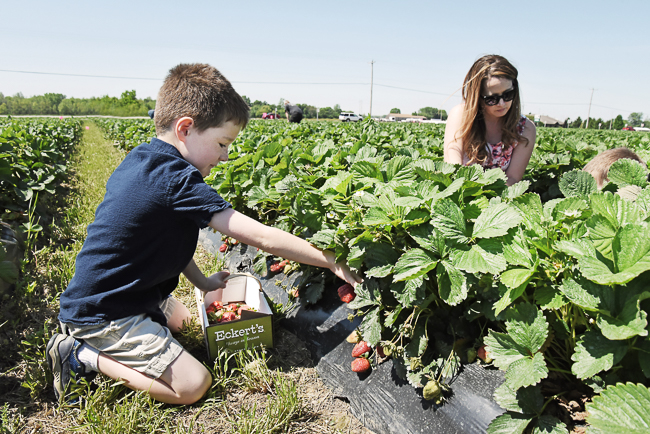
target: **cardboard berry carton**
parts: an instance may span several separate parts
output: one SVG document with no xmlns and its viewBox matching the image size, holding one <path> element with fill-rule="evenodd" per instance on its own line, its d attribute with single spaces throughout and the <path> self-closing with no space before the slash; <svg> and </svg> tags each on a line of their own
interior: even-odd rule
<svg viewBox="0 0 650 434">
<path fill-rule="evenodd" d="M 231 351 L 263 345 L 268 348 L 273 347 L 272 312 L 263 292 L 260 281 L 252 275 L 243 273 L 233 273 L 228 277 L 225 288 L 206 293 L 195 287 L 195 292 L 200 320 L 204 333 L 206 346 L 210 359 L 214 360 L 223 348 Z M 210 311 L 214 312 L 208 315 Z"/>
</svg>

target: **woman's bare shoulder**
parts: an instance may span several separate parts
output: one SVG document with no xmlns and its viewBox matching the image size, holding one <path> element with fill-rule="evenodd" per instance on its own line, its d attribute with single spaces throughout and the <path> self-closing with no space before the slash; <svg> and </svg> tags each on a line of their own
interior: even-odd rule
<svg viewBox="0 0 650 434">
<path fill-rule="evenodd" d="M 465 104 L 464 103 L 460 103 L 452 108 L 449 113 L 449 116 L 460 116 L 462 113 L 464 109 Z"/>
</svg>

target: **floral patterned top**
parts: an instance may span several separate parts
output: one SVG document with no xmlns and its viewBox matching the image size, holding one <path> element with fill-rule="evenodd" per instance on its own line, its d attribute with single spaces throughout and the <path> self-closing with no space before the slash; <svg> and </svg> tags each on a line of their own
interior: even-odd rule
<svg viewBox="0 0 650 434">
<path fill-rule="evenodd" d="M 518 143 L 515 141 L 512 146 L 507 146 L 502 142 L 495 144 L 486 143 L 486 150 L 491 157 L 484 162 L 483 167 L 486 169 L 500 168 L 505 171 L 509 166 L 513 151 Z M 517 130 L 520 135 L 523 134 L 524 129 L 527 118 L 523 115 L 517 125 Z M 467 156 L 464 156 L 464 165 L 467 165 L 468 161 Z"/>
</svg>

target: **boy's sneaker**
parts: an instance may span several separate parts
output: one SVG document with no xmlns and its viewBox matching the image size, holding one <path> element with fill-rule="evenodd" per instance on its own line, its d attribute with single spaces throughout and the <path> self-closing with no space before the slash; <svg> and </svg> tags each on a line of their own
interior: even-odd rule
<svg viewBox="0 0 650 434">
<path fill-rule="evenodd" d="M 47 361 L 54 378 L 53 384 L 56 397 L 60 403 L 65 396 L 66 390 L 71 381 L 79 382 L 83 378 L 90 383 L 95 377 L 97 373 L 93 371 L 87 372 L 84 366 L 79 360 L 77 354 L 78 350 L 82 343 L 71 336 L 55 333 L 48 343 L 46 350 Z"/>
</svg>

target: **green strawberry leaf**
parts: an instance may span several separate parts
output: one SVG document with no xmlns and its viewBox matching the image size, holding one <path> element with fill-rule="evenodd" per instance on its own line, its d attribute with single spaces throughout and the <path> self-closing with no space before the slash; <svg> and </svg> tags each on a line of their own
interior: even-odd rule
<svg viewBox="0 0 650 434">
<path fill-rule="evenodd" d="M 506 314 L 506 326 L 509 335 L 518 346 L 526 349 L 529 354 L 533 354 L 540 350 L 548 335 L 548 325 L 542 311 L 537 309 L 535 305 L 527 303 L 522 303 L 517 306 L 509 310 Z"/>
<path fill-rule="evenodd" d="M 485 196 L 480 196 L 470 202 L 463 208 L 463 212 L 465 219 L 470 220 L 475 220 L 489 205 L 489 199 Z"/>
<path fill-rule="evenodd" d="M 502 370 L 506 370 L 514 362 L 524 358 L 528 355 L 527 349 L 517 344 L 508 334 L 496 332 L 490 330 L 484 341 L 486 345 L 486 349 L 494 361 L 494 365 Z"/>
<path fill-rule="evenodd" d="M 517 413 L 506 412 L 506 413 L 499 416 L 492 420 L 487 430 L 487 434 L 523 434 L 532 419 L 524 415 Z"/>
<path fill-rule="evenodd" d="M 552 213 L 553 220 L 560 222 L 569 219 L 573 219 L 581 217 L 582 211 L 588 208 L 587 202 L 583 199 L 578 197 L 570 197 L 561 200 L 554 206 Z"/>
<path fill-rule="evenodd" d="M 532 430 L 532 434 L 568 434 L 568 430 L 565 424 L 561 421 L 555 417 L 550 415 L 541 415 L 536 421 Z"/>
<path fill-rule="evenodd" d="M 534 299 L 541 309 L 548 310 L 559 309 L 567 304 L 568 300 L 556 286 L 549 286 L 536 287 L 534 294 Z"/>
<path fill-rule="evenodd" d="M 369 209 L 363 219 L 363 224 L 369 226 L 391 224 L 392 220 L 385 211 L 378 207 L 374 207 Z"/>
<path fill-rule="evenodd" d="M 466 234 L 466 222 L 462 210 L 451 199 L 442 199 L 433 205 L 431 223 L 438 231 L 443 238 L 455 242 L 463 244 L 468 241 Z"/>
<path fill-rule="evenodd" d="M 311 280 L 309 284 L 302 290 L 300 292 L 301 297 L 309 304 L 315 304 L 321 298 L 325 288 L 324 280 L 320 279 L 318 280 Z"/>
<path fill-rule="evenodd" d="M 554 245 L 554 249 L 558 251 L 566 254 L 577 259 L 578 259 L 584 256 L 596 257 L 596 250 L 593 245 L 589 241 L 582 239 L 579 240 L 574 240 L 570 241 L 566 240 L 557 241 Z"/>
<path fill-rule="evenodd" d="M 572 373 L 581 379 L 592 377 L 602 371 L 610 370 L 616 364 L 621 361 L 628 349 L 626 341 L 612 341 L 603 336 L 600 332 L 592 330 L 585 333 L 576 345 L 575 353 L 571 357 L 575 363 L 572 366 Z"/>
<path fill-rule="evenodd" d="M 365 279 L 362 283 L 357 285 L 354 289 L 356 296 L 347 306 L 351 309 L 358 309 L 369 306 L 377 305 L 381 305 L 381 296 L 378 283 L 375 279 Z"/>
<path fill-rule="evenodd" d="M 648 185 L 648 171 L 646 167 L 638 162 L 630 159 L 620 159 L 616 161 L 609 167 L 607 176 L 610 182 L 616 183 L 620 188 L 628 185 L 634 185 L 642 188 Z"/>
<path fill-rule="evenodd" d="M 495 315 L 498 315 L 517 299 L 523 294 L 525 290 L 528 285 L 528 281 L 526 281 L 518 287 L 514 288 L 508 288 L 504 291 L 502 296 L 494 305 L 494 311 Z M 506 288 L 504 284 L 499 288 Z"/>
<path fill-rule="evenodd" d="M 623 199 L 619 196 L 608 192 L 603 193 L 598 193 L 590 195 L 590 208 L 594 214 L 600 214 L 609 220 L 613 227 L 619 228 L 631 224 L 636 223 L 640 220 L 641 212 L 638 206 L 634 203 Z"/>
<path fill-rule="evenodd" d="M 438 289 L 440 298 L 448 304 L 451 305 L 456 305 L 466 299 L 468 294 L 467 278 L 464 273 L 464 272 L 458 269 L 448 262 L 444 260 L 438 263 L 437 269 Z"/>
<path fill-rule="evenodd" d="M 334 246 L 334 237 L 337 231 L 333 229 L 325 229 L 318 232 L 308 239 L 309 242 L 319 248 L 324 249 L 328 249 Z"/>
<path fill-rule="evenodd" d="M 514 268 L 506 271 L 501 274 L 500 279 L 503 284 L 507 287 L 512 289 L 520 286 L 528 282 L 533 275 L 535 271 L 530 269 L 524 268 Z"/>
<path fill-rule="evenodd" d="M 563 295 L 574 304 L 588 311 L 595 311 L 599 310 L 600 303 L 600 299 L 598 296 L 591 293 L 587 289 L 571 278 L 565 278 L 559 288 Z"/>
<path fill-rule="evenodd" d="M 508 263 L 527 268 L 534 268 L 535 262 L 523 235 L 524 234 L 518 233 L 513 236 L 508 236 L 503 244 L 503 249 L 504 257 Z"/>
<path fill-rule="evenodd" d="M 387 276 L 391 274 L 394 268 L 394 266 L 390 264 L 386 265 L 377 267 L 374 267 L 366 271 L 365 274 L 367 277 L 371 277 L 382 278 Z"/>
<path fill-rule="evenodd" d="M 543 353 L 536 353 L 533 358 L 527 357 L 515 361 L 509 366 L 505 375 L 506 383 L 510 388 L 515 390 L 521 387 L 525 387 L 537 384 L 548 375 L 548 370 Z"/>
<path fill-rule="evenodd" d="M 374 347 L 378 344 L 381 339 L 381 333 L 382 329 L 381 324 L 381 317 L 380 312 L 382 309 L 381 307 L 377 307 L 377 308 L 368 313 L 367 313 L 361 326 L 363 339 L 365 341 L 371 346 Z"/>
<path fill-rule="evenodd" d="M 530 181 L 526 180 L 522 180 L 512 185 L 505 190 L 502 194 L 502 198 L 505 199 L 511 200 L 518 197 L 522 195 L 526 192 L 530 185 Z"/>
<path fill-rule="evenodd" d="M 499 406 L 511 412 L 529 415 L 538 415 L 543 408 L 544 398 L 541 392 L 541 388 L 539 385 L 524 387 L 520 388 L 516 391 L 512 389 L 504 382 L 502 385 L 495 390 L 493 397 Z"/>
<path fill-rule="evenodd" d="M 537 237 L 545 237 L 546 235 L 545 231 L 541 225 L 543 212 L 543 207 L 539 195 L 532 193 L 528 193 L 514 199 L 511 203 L 518 209 L 523 222 L 526 228 L 534 233 Z"/>
<path fill-rule="evenodd" d="M 640 308 L 640 301 L 650 297 L 650 293 L 645 292 L 639 296 L 633 296 L 628 299 L 620 312 L 615 317 L 604 314 L 598 315 L 597 324 L 604 336 L 611 340 L 624 340 L 636 336 L 648 336 L 648 331 L 646 330 L 647 324 L 647 313 Z"/>
<path fill-rule="evenodd" d="M 481 214 L 476 220 L 473 231 L 472 238 L 489 238 L 506 235 L 509 229 L 520 224 L 522 220 L 521 216 L 516 209 L 505 203 L 499 203 L 501 204 L 491 205 L 485 210 Z"/>
<path fill-rule="evenodd" d="M 452 264 L 459 269 L 464 270 L 470 273 L 484 273 L 497 274 L 506 269 L 507 263 L 503 255 L 490 253 L 480 246 L 474 243 L 469 250 L 463 250 L 459 249 L 451 252 L 451 256 Z"/>
<path fill-rule="evenodd" d="M 444 237 L 441 237 L 432 225 L 427 223 L 411 228 L 409 235 L 416 241 L 418 245 L 424 249 L 429 250 L 441 256 L 444 256 L 445 246 L 444 241 Z"/>
<path fill-rule="evenodd" d="M 425 250 L 415 248 L 408 251 L 401 256 L 395 265 L 393 282 L 415 279 L 427 273 L 431 270 L 435 268 L 437 264 L 437 260 L 433 254 Z"/>
<path fill-rule="evenodd" d="M 566 197 L 581 197 L 585 198 L 597 191 L 597 185 L 596 181 L 591 174 L 577 169 L 563 174 L 560 179 L 558 185 L 562 193 Z"/>
<path fill-rule="evenodd" d="M 423 276 L 412 280 L 398 282 L 391 284 L 390 289 L 391 292 L 403 308 L 408 308 L 421 303 L 426 297 L 424 281 Z"/>
<path fill-rule="evenodd" d="M 587 416 L 586 420 L 589 425 L 589 433 L 598 434 L 638 434 L 650 432 L 650 391 L 645 385 L 629 383 L 623 384 L 619 383 L 615 386 L 609 386 L 599 395 L 594 397 L 592 402 L 586 404 Z"/>
</svg>

